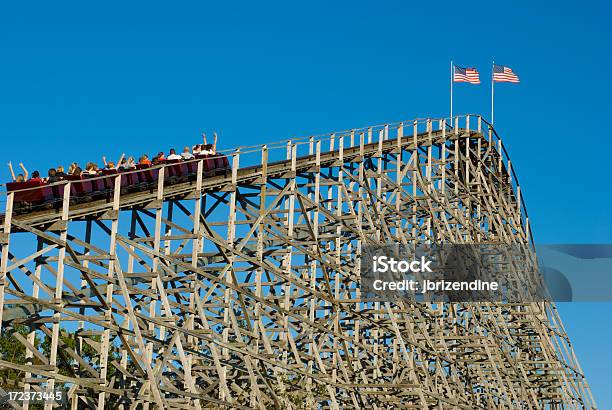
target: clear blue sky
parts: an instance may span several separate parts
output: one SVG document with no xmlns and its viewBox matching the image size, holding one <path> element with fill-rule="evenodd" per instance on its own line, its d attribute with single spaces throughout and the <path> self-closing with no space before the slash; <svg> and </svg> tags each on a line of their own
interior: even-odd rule
<svg viewBox="0 0 612 410">
<path fill-rule="evenodd" d="M 504 138 L 520 178 L 537 242 L 612 243 L 610 208 L 610 131 L 611 51 L 610 6 L 603 1 L 561 2 L 448 2 L 429 7 L 427 2 L 287 2 L 220 2 L 206 7 L 202 2 L 128 2 L 41 2 L 28 2 L 25 8 L 6 2 L 0 7 L 0 179 L 7 180 L 6 161 L 25 162 L 30 171 L 75 161 L 100 160 L 101 155 L 152 153 L 196 142 L 201 131 L 221 131 L 221 147 L 267 142 L 282 138 L 425 116 L 448 115 L 449 60 L 481 69 L 483 85 L 457 84 L 455 111 L 489 114 L 490 60 L 512 67 L 521 77 L 521 85 L 500 84 L 496 89 L 496 126 Z M 566 304 L 559 308 L 601 409 L 612 408 L 611 375 L 612 304 Z"/>
</svg>

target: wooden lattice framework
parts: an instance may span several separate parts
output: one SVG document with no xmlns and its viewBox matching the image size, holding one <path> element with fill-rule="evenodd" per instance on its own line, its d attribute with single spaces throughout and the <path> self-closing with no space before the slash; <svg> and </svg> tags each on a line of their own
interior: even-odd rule
<svg viewBox="0 0 612 410">
<path fill-rule="evenodd" d="M 76 205 L 70 202 L 70 184 L 61 185 L 65 196 L 60 208 L 18 215 L 13 210 L 13 193 L 7 195 L 1 242 L 0 313 L 3 335 L 12 334 L 26 349 L 25 365 L 1 358 L 0 366 L 22 372 L 16 388 L 35 391 L 52 389 L 60 384 L 68 390 L 71 408 L 321 408 L 451 408 L 455 409 L 500 408 L 596 408 L 553 303 L 506 304 L 496 303 L 411 304 L 363 301 L 359 287 L 359 259 L 362 246 L 373 244 L 443 242 L 457 243 L 488 242 L 531 244 L 530 226 L 511 164 L 495 131 L 478 115 L 439 120 L 423 119 L 234 150 L 231 154 L 232 172 L 164 186 L 164 167 L 156 189 L 124 195 L 118 186 L 106 199 Z M 52 341 L 46 350 L 36 346 L 36 335 L 47 335 Z M 60 361 L 69 359 L 70 371 L 60 371 Z M 15 330 L 27 325 L 26 337 Z"/>
</svg>

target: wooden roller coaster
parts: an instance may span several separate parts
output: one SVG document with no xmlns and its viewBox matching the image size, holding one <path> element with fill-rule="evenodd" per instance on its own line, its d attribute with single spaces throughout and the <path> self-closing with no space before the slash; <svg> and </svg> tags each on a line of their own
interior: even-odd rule
<svg viewBox="0 0 612 410">
<path fill-rule="evenodd" d="M 514 170 L 497 132 L 477 114 L 445 119 L 424 119 L 376 126 L 240 149 L 225 153 L 229 161 L 223 172 L 207 172 L 206 158 L 195 159 L 179 173 L 175 163 L 154 167 L 155 179 L 137 175 L 138 187 L 124 174 L 105 176 L 107 185 L 85 196 L 73 180 L 57 183 L 31 208 L 18 210 L 24 190 L 6 192 L 6 212 L 1 218 L 0 312 L 2 337 L 24 354 L 0 359 L 0 370 L 14 376 L 3 382 L 4 390 L 65 391 L 68 408 L 248 408 L 311 409 L 315 408 L 524 409 L 592 409 L 597 408 L 553 303 L 417 303 L 370 301 L 361 294 L 359 262 L 363 246 L 393 243 L 493 243 L 533 245 L 528 218 Z"/>
</svg>

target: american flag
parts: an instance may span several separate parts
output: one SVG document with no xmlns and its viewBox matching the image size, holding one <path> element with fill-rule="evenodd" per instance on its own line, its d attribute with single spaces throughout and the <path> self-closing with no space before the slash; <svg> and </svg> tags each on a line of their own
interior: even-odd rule
<svg viewBox="0 0 612 410">
<path fill-rule="evenodd" d="M 494 65 L 493 68 L 493 81 L 498 82 L 505 82 L 518 83 L 520 82 L 518 76 L 509 68 L 504 66 Z"/>
<path fill-rule="evenodd" d="M 473 84 L 480 84 L 479 74 L 476 68 L 465 68 L 454 66 L 454 74 L 453 78 L 454 82 L 467 82 Z"/>
</svg>

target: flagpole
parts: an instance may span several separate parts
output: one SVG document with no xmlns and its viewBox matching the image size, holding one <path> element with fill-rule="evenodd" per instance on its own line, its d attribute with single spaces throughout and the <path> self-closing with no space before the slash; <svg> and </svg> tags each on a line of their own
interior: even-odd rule
<svg viewBox="0 0 612 410">
<path fill-rule="evenodd" d="M 452 124 L 452 120 L 453 114 L 453 71 L 454 73 L 453 66 L 453 62 L 451 59 L 450 64 L 450 112 L 450 120 Z"/>
<path fill-rule="evenodd" d="M 491 82 L 491 125 L 494 125 L 494 78 L 493 80 L 494 72 L 494 59 L 492 63 Z"/>
</svg>

